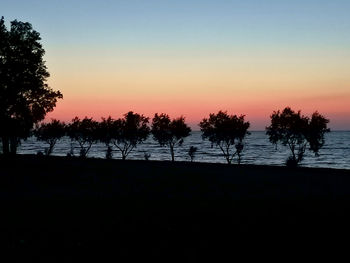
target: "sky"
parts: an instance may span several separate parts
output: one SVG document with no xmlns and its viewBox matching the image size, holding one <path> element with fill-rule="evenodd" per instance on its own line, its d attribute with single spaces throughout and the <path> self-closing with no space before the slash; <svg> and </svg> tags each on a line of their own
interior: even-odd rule
<svg viewBox="0 0 350 263">
<path fill-rule="evenodd" d="M 157 112 L 167 113 L 172 117 L 185 116 L 187 121 L 196 130 L 201 119 L 220 110 L 225 110 L 232 114 L 244 114 L 251 125 L 251 130 L 263 130 L 269 123 L 269 117 L 273 111 L 289 106 L 307 115 L 317 110 L 330 119 L 330 127 L 334 130 L 350 130 L 350 0 L 344 0 L 197 0 L 127 0 L 123 1 L 57 0 L 0 0 L 0 16 L 4 16 L 7 23 L 15 19 L 30 23 L 41 35 L 44 48 L 46 64 L 51 75 L 48 82 L 51 87 L 62 92 L 65 99 L 59 101 L 54 111 L 47 115 L 47 119 L 54 118 L 69 121 L 75 116 L 100 118 L 110 116 L 118 118 L 130 110 L 151 117 Z"/>
</svg>

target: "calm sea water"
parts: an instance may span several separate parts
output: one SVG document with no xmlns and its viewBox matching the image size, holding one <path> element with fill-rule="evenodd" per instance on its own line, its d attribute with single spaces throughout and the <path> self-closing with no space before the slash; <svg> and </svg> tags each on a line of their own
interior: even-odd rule
<svg viewBox="0 0 350 263">
<path fill-rule="evenodd" d="M 316 157 L 310 152 L 306 152 L 306 156 L 302 163 L 302 166 L 313 167 L 322 167 L 350 169 L 350 131 L 336 131 L 326 134 L 326 143 L 320 152 L 320 156 Z M 280 165 L 284 165 L 285 160 L 289 155 L 289 150 L 282 146 L 278 146 L 277 150 L 269 141 L 264 132 L 254 131 L 247 137 L 245 147 L 243 154 L 242 163 L 249 164 Z M 176 149 L 175 156 L 176 160 L 188 162 L 189 158 L 187 153 L 190 146 L 194 146 L 198 148 L 195 159 L 195 161 L 202 162 L 225 163 L 225 160 L 222 155 L 219 148 L 214 147 L 212 148 L 210 142 L 202 140 L 200 132 L 192 132 L 192 135 L 186 138 L 184 144 Z M 128 157 L 128 159 L 144 159 L 144 154 L 148 153 L 151 155 L 150 160 L 170 160 L 170 153 L 168 148 L 159 146 L 151 137 L 144 143 L 136 148 Z M 39 151 L 44 151 L 46 145 L 32 137 L 22 143 L 18 153 L 27 154 L 35 154 Z M 57 143 L 52 155 L 66 156 L 72 147 L 69 138 L 64 138 Z M 105 158 L 105 144 L 98 143 L 93 145 L 88 155 L 89 157 Z M 79 147 L 75 142 L 73 145 L 76 156 L 79 154 Z M 113 158 L 122 158 L 117 151 L 113 153 Z"/>
</svg>

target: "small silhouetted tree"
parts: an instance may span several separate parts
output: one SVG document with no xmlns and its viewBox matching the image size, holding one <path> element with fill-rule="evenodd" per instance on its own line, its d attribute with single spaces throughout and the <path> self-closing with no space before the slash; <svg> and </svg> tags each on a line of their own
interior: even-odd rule
<svg viewBox="0 0 350 263">
<path fill-rule="evenodd" d="M 56 104 L 57 100 L 62 98 L 62 94 L 58 91 L 51 89 L 46 82 L 49 75 L 47 68 L 43 59 L 45 52 L 40 42 L 41 38 L 39 33 L 33 29 L 31 24 L 15 20 L 11 22 L 10 30 L 6 28 L 3 16 L 0 20 L 0 124 L 0 134 L 4 154 L 15 154 L 19 143 L 21 139 L 25 139 L 29 136 L 34 124 L 38 123 L 45 118 L 46 113 L 52 111 Z"/>
<path fill-rule="evenodd" d="M 190 146 L 189 151 L 188 149 L 188 154 L 190 158 L 190 159 L 192 163 L 195 157 L 196 151 L 197 153 L 198 148 L 193 146 Z"/>
<path fill-rule="evenodd" d="M 113 128 L 112 139 L 113 143 L 117 149 L 121 152 L 122 158 L 124 161 L 132 150 L 147 139 L 150 133 L 150 129 L 148 126 L 149 118 L 145 117 L 142 115 L 130 111 L 124 115 L 124 118 L 121 118 L 114 121 Z"/>
<path fill-rule="evenodd" d="M 115 133 L 115 120 L 110 116 L 107 118 L 102 118 L 102 120 L 98 125 L 97 134 L 97 138 L 98 140 L 106 145 L 106 159 L 112 159 L 113 155 L 113 144 Z"/>
<path fill-rule="evenodd" d="M 316 111 L 312 114 L 311 119 L 309 122 L 308 130 L 306 134 L 306 137 L 309 144 L 310 149 L 315 155 L 317 158 L 319 155 L 319 151 L 323 146 L 325 142 L 325 141 L 324 137 L 325 133 L 330 132 L 329 128 L 326 127 L 329 122 L 330 121 Z"/>
<path fill-rule="evenodd" d="M 228 115 L 227 112 L 220 111 L 216 114 L 210 114 L 208 119 L 204 118 L 199 125 L 202 132 L 202 136 L 203 140 L 207 139 L 211 142 L 212 148 L 214 144 L 219 147 L 223 154 L 228 164 L 232 164 L 231 163 L 233 159 L 237 154 L 237 161 L 239 165 L 241 162 L 242 153 L 244 146 L 244 141 L 245 137 L 249 134 L 248 130 L 250 123 L 244 120 L 244 115 L 239 116 L 233 115 Z M 231 151 L 233 145 L 236 151 Z"/>
<path fill-rule="evenodd" d="M 290 107 L 286 107 L 282 112 L 275 110 L 271 116 L 271 125 L 266 128 L 266 133 L 269 137 L 270 142 L 276 145 L 280 143 L 284 146 L 286 146 L 290 149 L 291 153 L 286 162 L 287 166 L 295 167 L 303 160 L 305 151 L 308 145 L 310 150 L 318 156 L 320 148 L 324 145 L 324 134 L 330 131 L 327 127 L 328 120 L 317 112 L 313 113 L 311 119 L 302 115 L 300 111 L 294 112 Z"/>
<path fill-rule="evenodd" d="M 78 143 L 80 147 L 80 156 L 82 157 L 86 157 L 91 147 L 97 140 L 97 133 L 98 123 L 91 118 L 89 118 L 85 117 L 85 118 L 81 120 L 77 117 L 75 117 L 72 121 L 67 127 L 67 134 L 73 142 L 74 141 L 78 142 Z"/>
<path fill-rule="evenodd" d="M 169 116 L 163 113 L 159 115 L 156 113 L 152 121 L 152 132 L 154 140 L 158 142 L 162 146 L 167 146 L 170 148 L 171 158 L 173 162 L 175 160 L 174 155 L 174 149 L 177 145 L 180 146 L 182 145 L 185 138 L 189 136 L 191 132 L 191 128 L 185 123 L 185 118 L 181 116 L 181 117 L 171 120 Z"/>
<path fill-rule="evenodd" d="M 56 142 L 64 136 L 66 131 L 66 127 L 65 123 L 55 119 L 52 119 L 51 122 L 47 123 L 43 123 L 37 127 L 34 131 L 34 135 L 36 136 L 37 140 L 46 142 L 49 146 L 48 147 L 45 151 L 46 155 L 50 155 L 53 151 L 54 147 L 56 144 Z"/>
</svg>

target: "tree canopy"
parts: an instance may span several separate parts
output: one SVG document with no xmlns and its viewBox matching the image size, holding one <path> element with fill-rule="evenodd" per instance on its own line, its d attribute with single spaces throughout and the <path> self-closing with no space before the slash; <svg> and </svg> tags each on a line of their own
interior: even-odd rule
<svg viewBox="0 0 350 263">
<path fill-rule="evenodd" d="M 327 127 L 328 119 L 327 119 L 316 111 L 312 114 L 311 119 L 301 114 L 301 111 L 295 112 L 290 107 L 286 107 L 283 111 L 274 111 L 271 117 L 271 125 L 266 128 L 266 133 L 269 137 L 270 142 L 276 145 L 280 143 L 284 146 L 288 146 L 291 152 L 291 156 L 287 160 L 287 166 L 296 166 L 303 160 L 305 151 L 308 144 L 310 149 L 317 157 L 320 149 L 324 144 L 324 134 L 330 131 Z"/>
<path fill-rule="evenodd" d="M 143 116 L 143 115 L 135 113 L 131 111 L 123 115 L 125 116 L 116 120 L 109 116 L 108 118 L 102 118 L 102 122 L 100 122 L 98 132 L 99 141 L 104 142 L 107 146 L 106 157 L 111 158 L 112 148 L 113 144 L 121 154 L 124 161 L 132 150 L 137 147 L 137 145 L 142 143 L 148 138 L 150 133 L 150 129 L 148 126 L 149 118 Z"/>
<path fill-rule="evenodd" d="M 64 136 L 65 136 L 66 131 L 66 127 L 65 123 L 55 119 L 52 119 L 51 122 L 45 123 L 43 123 L 34 130 L 34 134 L 39 141 L 43 141 L 49 144 L 49 147 L 45 150 L 46 155 L 50 155 L 52 152 L 57 141 L 63 137 Z"/>
<path fill-rule="evenodd" d="M 72 141 L 77 141 L 81 149 L 80 150 L 80 156 L 82 157 L 86 157 L 93 143 L 97 142 L 98 138 L 97 135 L 98 123 L 91 118 L 85 117 L 82 121 L 79 117 L 75 117 L 72 121 L 67 127 L 67 135 L 69 136 Z"/>
<path fill-rule="evenodd" d="M 244 120 L 244 115 L 239 116 L 235 115 L 230 115 L 225 111 L 220 111 L 216 114 L 210 114 L 208 119 L 204 118 L 199 125 L 202 132 L 202 136 L 203 140 L 207 139 L 211 142 L 212 146 L 214 145 L 218 146 L 221 150 L 228 164 L 232 164 L 231 163 L 233 159 L 237 154 L 239 164 L 241 161 L 242 153 L 244 146 L 244 138 L 249 134 L 248 130 L 250 123 Z M 232 152 L 231 150 L 231 146 L 235 146 L 236 151 Z"/>
<path fill-rule="evenodd" d="M 131 151 L 139 144 L 145 141 L 148 137 L 150 133 L 150 129 L 148 126 L 149 118 L 145 117 L 142 115 L 130 111 L 124 115 L 124 118 L 118 119 L 115 122 L 115 131 L 116 131 L 113 143 L 116 147 L 122 154 L 122 158 L 124 161 Z"/>
<path fill-rule="evenodd" d="M 102 117 L 102 121 L 98 124 L 97 133 L 97 139 L 101 142 L 105 144 L 107 148 L 106 151 L 106 159 L 111 159 L 113 156 L 113 152 L 112 145 L 115 135 L 115 124 L 114 126 L 115 120 L 110 116 L 107 118 Z"/>
<path fill-rule="evenodd" d="M 170 149 L 172 161 L 175 161 L 174 150 L 175 146 L 177 145 L 181 146 L 185 138 L 189 136 L 191 132 L 191 128 L 185 123 L 185 119 L 183 116 L 176 118 L 172 120 L 170 119 L 169 115 L 163 113 L 159 114 L 156 113 L 152 121 L 152 127 L 151 131 L 153 135 L 154 140 L 158 142 L 162 146 L 168 146 Z"/>
<path fill-rule="evenodd" d="M 50 75 L 43 59 L 45 52 L 40 42 L 41 38 L 39 33 L 33 29 L 31 24 L 15 20 L 11 22 L 10 30 L 5 25 L 3 16 L 0 20 L 0 124 L 0 136 L 2 140 L 4 154 L 11 152 L 15 153 L 19 140 L 28 137 L 34 124 L 44 119 L 46 113 L 52 111 L 56 105 L 57 100 L 63 97 L 61 93 L 50 88 L 46 82 Z"/>
</svg>

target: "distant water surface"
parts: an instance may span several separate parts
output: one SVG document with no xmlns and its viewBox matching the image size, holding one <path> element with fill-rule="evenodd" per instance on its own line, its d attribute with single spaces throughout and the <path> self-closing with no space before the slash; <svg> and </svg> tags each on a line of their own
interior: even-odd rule
<svg viewBox="0 0 350 263">
<path fill-rule="evenodd" d="M 320 167 L 350 169 L 350 131 L 335 131 L 326 134 L 326 142 L 324 146 L 320 151 L 320 156 L 316 157 L 311 152 L 307 151 L 305 158 L 302 163 L 302 166 L 311 167 Z M 247 164 L 280 165 L 284 165 L 285 160 L 289 155 L 289 150 L 285 147 L 279 145 L 277 149 L 270 143 L 264 131 L 253 131 L 247 138 L 243 154 L 242 163 Z M 177 147 L 175 153 L 176 160 L 181 161 L 188 161 L 189 159 L 187 152 L 190 146 L 194 146 L 198 148 L 196 155 L 195 161 L 202 162 L 225 163 L 225 160 L 219 148 L 210 146 L 212 145 L 207 141 L 203 141 L 201 137 L 201 132 L 196 131 L 186 138 L 182 147 Z M 128 157 L 128 159 L 144 159 L 144 154 L 147 153 L 151 154 L 150 160 L 170 160 L 170 153 L 168 148 L 159 146 L 151 137 L 146 142 L 138 146 Z M 33 136 L 22 143 L 19 150 L 20 154 L 35 154 L 39 151 L 43 151 L 47 146 L 43 143 L 38 141 Z M 66 156 L 71 149 L 71 141 L 66 137 L 57 142 L 53 155 L 62 156 Z M 97 143 L 92 146 L 88 156 L 92 157 L 105 158 L 105 144 Z M 79 149 L 78 144 L 73 143 L 75 155 L 79 155 Z M 121 158 L 120 154 L 117 151 L 113 153 L 113 158 Z"/>
</svg>

